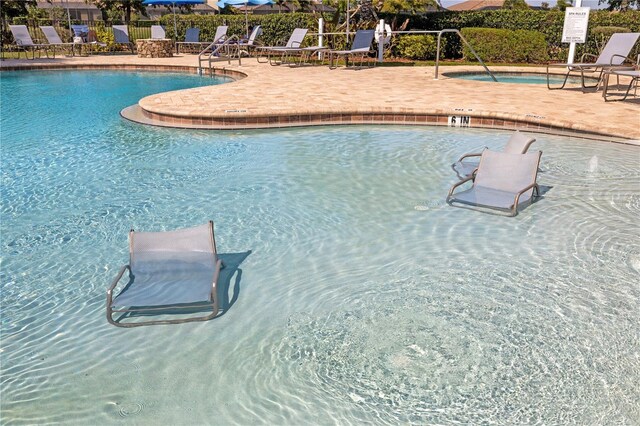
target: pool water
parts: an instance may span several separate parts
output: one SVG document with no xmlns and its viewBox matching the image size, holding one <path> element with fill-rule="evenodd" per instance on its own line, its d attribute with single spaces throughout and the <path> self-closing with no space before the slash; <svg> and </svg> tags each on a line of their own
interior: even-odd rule
<svg viewBox="0 0 640 426">
<path fill-rule="evenodd" d="M 547 79 L 546 74 L 526 73 L 513 73 L 495 72 L 494 75 L 499 83 L 539 84 L 547 85 Z M 471 72 L 469 73 L 454 73 L 448 74 L 449 77 L 475 81 L 480 81 L 493 82 L 493 79 L 487 73 L 483 72 L 481 73 Z M 549 79 L 551 86 L 557 86 L 562 85 L 565 76 L 553 75 Z M 572 85 L 581 85 L 581 79 L 578 77 L 568 77 L 567 84 Z M 588 79 L 587 84 L 593 84 L 596 82 Z"/>
<path fill-rule="evenodd" d="M 486 146 L 500 148 L 509 132 L 425 127 L 324 127 L 286 130 L 217 132 L 165 129 L 135 125 L 118 117 L 118 111 L 148 93 L 152 84 L 172 89 L 176 77 L 105 73 L 59 73 L 2 73 L 1 254 L 1 407 L 3 423 L 135 424 L 476 424 L 631 424 L 640 423 L 640 354 L 638 309 L 640 305 L 640 179 L 638 147 L 539 134 L 533 148 L 543 150 L 539 183 L 545 187 L 545 197 L 512 218 L 450 207 L 443 202 L 456 177 L 449 165 L 462 154 Z M 214 219 L 218 249 L 231 262 L 233 275 L 221 283 L 223 316 L 208 322 L 123 329 L 108 325 L 105 315 L 106 288 L 127 259 L 127 230 L 164 230 L 200 224 Z"/>
</svg>

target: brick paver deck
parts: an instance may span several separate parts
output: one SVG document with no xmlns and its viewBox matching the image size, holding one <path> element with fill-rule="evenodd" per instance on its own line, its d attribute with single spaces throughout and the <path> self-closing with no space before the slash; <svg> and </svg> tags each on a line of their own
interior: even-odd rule
<svg viewBox="0 0 640 426">
<path fill-rule="evenodd" d="M 481 67 L 440 67 L 441 78 L 434 80 L 434 67 L 379 67 L 356 70 L 341 68 L 332 71 L 326 66 L 289 67 L 258 64 L 254 58 L 244 58 L 241 66 L 219 62 L 217 68 L 240 73 L 247 76 L 232 83 L 157 94 L 141 99 L 137 107 L 130 109 L 130 117 L 137 121 L 177 127 L 234 128 L 279 127 L 298 125 L 344 123 L 378 123 L 446 125 L 450 115 L 471 117 L 471 126 L 486 127 L 528 128 L 535 131 L 577 134 L 609 140 L 624 140 L 640 144 L 640 103 L 637 98 L 629 101 L 605 103 L 600 93 L 583 93 L 578 89 L 550 91 L 543 85 L 501 84 L 446 78 L 443 73 L 471 70 L 478 71 Z M 3 60 L 1 68 L 30 67 L 98 67 L 107 66 L 194 69 L 197 65 L 197 56 L 185 55 L 169 58 L 138 58 L 132 55 L 99 56 L 34 60 Z M 544 72 L 544 68 L 521 68 L 505 67 L 494 70 L 509 71 Z"/>
</svg>

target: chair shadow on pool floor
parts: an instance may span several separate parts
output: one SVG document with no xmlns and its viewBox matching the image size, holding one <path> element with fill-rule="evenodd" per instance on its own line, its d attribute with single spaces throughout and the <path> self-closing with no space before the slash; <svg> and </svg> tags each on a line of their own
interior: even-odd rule
<svg viewBox="0 0 640 426">
<path fill-rule="evenodd" d="M 219 256 L 223 263 L 223 267 L 220 271 L 217 286 L 217 295 L 219 303 L 219 312 L 214 319 L 221 317 L 228 312 L 237 301 L 239 297 L 241 289 L 242 270 L 240 266 L 244 260 L 253 252 L 249 250 L 245 252 L 233 253 L 220 253 Z M 126 319 L 144 318 L 153 317 L 160 320 L 177 315 L 186 317 L 211 311 L 211 305 L 200 305 L 194 304 L 193 306 L 189 305 L 182 305 L 178 308 L 169 308 L 160 310 L 153 312 L 144 312 L 136 311 L 124 313 L 115 319 L 116 322 L 121 322 Z M 232 295 L 229 294 L 232 288 Z"/>
</svg>

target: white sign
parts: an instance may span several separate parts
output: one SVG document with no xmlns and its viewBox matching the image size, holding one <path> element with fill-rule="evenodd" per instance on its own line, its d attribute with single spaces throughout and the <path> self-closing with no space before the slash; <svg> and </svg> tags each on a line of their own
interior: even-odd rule
<svg viewBox="0 0 640 426">
<path fill-rule="evenodd" d="M 586 7 L 567 7 L 565 13 L 565 17 L 562 38 L 562 43 L 585 43 L 588 25 L 589 14 L 590 8 Z"/>
<path fill-rule="evenodd" d="M 469 127 L 470 125 L 470 121 L 471 117 L 469 116 L 448 116 L 448 126 L 451 127 Z"/>
</svg>

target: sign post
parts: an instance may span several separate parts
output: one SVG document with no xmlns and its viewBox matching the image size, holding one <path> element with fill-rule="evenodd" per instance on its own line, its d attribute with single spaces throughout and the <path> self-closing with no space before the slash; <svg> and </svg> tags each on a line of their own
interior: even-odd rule
<svg viewBox="0 0 640 426">
<path fill-rule="evenodd" d="M 574 60 L 576 43 L 585 43 L 588 24 L 589 14 L 590 8 L 586 7 L 579 7 L 581 3 L 581 0 L 576 0 L 576 4 L 578 7 L 573 7 L 566 8 L 562 37 L 562 43 L 570 43 L 569 52 L 567 63 L 572 64 Z"/>
</svg>

